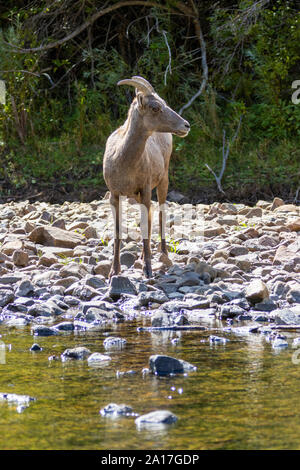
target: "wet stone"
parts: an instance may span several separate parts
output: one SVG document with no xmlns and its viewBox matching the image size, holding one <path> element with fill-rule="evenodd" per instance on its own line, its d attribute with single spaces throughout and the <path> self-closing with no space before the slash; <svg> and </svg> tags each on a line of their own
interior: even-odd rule
<svg viewBox="0 0 300 470">
<path fill-rule="evenodd" d="M 137 427 L 147 427 L 163 425 L 168 425 L 174 423 L 178 420 L 177 416 L 169 411 L 165 410 L 157 410 L 159 411 L 154 411 L 147 414 L 141 416 L 136 419 L 135 422 Z"/>
<path fill-rule="evenodd" d="M 103 416 L 109 417 L 128 416 L 132 416 L 133 410 L 130 406 L 123 404 L 119 404 L 111 403 L 102 408 L 99 413 Z"/>
<path fill-rule="evenodd" d="M 34 336 L 52 336 L 60 334 L 53 328 L 41 325 L 36 325 L 34 326 L 33 326 L 31 331 Z"/>
<path fill-rule="evenodd" d="M 73 348 L 69 348 L 64 351 L 61 355 L 61 358 L 63 362 L 65 361 L 74 359 L 75 360 L 83 360 L 87 358 L 87 357 L 91 355 L 91 351 L 88 348 L 84 347 L 77 347 Z"/>
<path fill-rule="evenodd" d="M 152 355 L 149 359 L 149 363 L 150 369 L 154 374 L 159 375 L 181 374 L 190 371 L 195 371 L 197 368 L 193 365 L 183 360 L 164 355 Z"/>
<path fill-rule="evenodd" d="M 123 276 L 113 276 L 111 280 L 111 282 L 108 293 L 109 297 L 113 299 L 118 299 L 124 294 L 136 295 L 137 293 L 136 289 L 134 285 L 127 277 Z"/>
</svg>

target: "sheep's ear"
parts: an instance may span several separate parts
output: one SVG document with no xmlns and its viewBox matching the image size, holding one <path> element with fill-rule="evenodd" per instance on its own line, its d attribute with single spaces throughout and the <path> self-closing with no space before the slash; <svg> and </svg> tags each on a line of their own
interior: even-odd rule
<svg viewBox="0 0 300 470">
<path fill-rule="evenodd" d="M 137 92 L 136 96 L 138 104 L 139 109 L 144 107 L 144 94 L 140 92 Z"/>
</svg>

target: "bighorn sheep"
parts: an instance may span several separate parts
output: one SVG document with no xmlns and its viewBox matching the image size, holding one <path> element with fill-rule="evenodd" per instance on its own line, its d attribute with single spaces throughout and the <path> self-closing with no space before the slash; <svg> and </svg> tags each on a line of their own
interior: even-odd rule
<svg viewBox="0 0 300 470">
<path fill-rule="evenodd" d="M 136 96 L 130 106 L 126 122 L 110 135 L 106 144 L 103 163 L 103 172 L 105 181 L 110 191 L 110 201 L 115 221 L 114 256 L 109 278 L 120 273 L 120 223 L 121 205 L 120 196 L 126 196 L 134 199 L 141 204 L 141 226 L 143 241 L 144 272 L 148 278 L 152 276 L 150 243 L 151 231 L 151 191 L 156 187 L 158 202 L 160 207 L 159 218 L 159 227 L 161 242 L 161 251 L 167 255 L 167 250 L 165 238 L 165 216 L 164 209 L 168 188 L 168 172 L 169 162 L 172 150 L 172 134 L 184 137 L 189 133 L 190 124 L 168 106 L 155 92 L 151 84 L 141 76 L 135 76 L 130 79 L 120 80 L 117 85 L 128 85 L 136 87 Z"/>
</svg>

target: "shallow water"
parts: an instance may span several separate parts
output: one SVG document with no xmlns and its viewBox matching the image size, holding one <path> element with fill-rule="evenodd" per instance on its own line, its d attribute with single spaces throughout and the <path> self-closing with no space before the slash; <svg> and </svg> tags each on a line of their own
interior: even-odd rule
<svg viewBox="0 0 300 470">
<path fill-rule="evenodd" d="M 6 344 L 6 364 L 0 364 L 0 392 L 26 394 L 36 398 L 24 412 L 18 413 L 15 405 L 0 402 L 0 449 L 120 449 L 200 450 L 205 449 L 300 449 L 300 410 L 299 401 L 300 365 L 293 364 L 291 343 L 296 334 L 288 334 L 289 347 L 278 351 L 274 350 L 262 334 L 236 335 L 218 330 L 174 332 L 137 332 L 137 326 L 141 326 L 141 322 L 133 322 L 114 325 L 97 332 L 69 333 L 53 337 L 34 337 L 30 335 L 30 328 L 0 328 L 1 340 Z M 99 410 L 111 402 L 130 405 L 135 413 L 142 414 L 158 409 L 167 409 L 176 414 L 179 421 L 165 428 L 137 430 L 133 417 L 107 418 L 99 414 Z M 159 377 L 141 374 L 141 370 L 148 365 L 151 354 L 166 354 L 186 360 L 197 366 L 197 371 L 174 377 Z M 67 347 L 87 346 L 93 352 L 109 353 L 113 360 L 101 367 L 89 366 L 86 361 L 49 361 L 48 357 L 54 354 L 59 356 Z M 106 352 L 103 347 L 103 341 L 108 334 L 121 336 L 127 339 L 127 346 L 121 350 Z M 211 333 L 231 339 L 224 345 L 211 345 L 207 339 Z M 44 349 L 35 353 L 28 350 L 35 341 Z M 116 372 L 134 370 L 136 374 L 117 377 Z M 170 342 L 176 336 L 180 340 L 175 346 Z M 212 327 L 221 327 L 221 323 L 214 323 Z"/>
</svg>

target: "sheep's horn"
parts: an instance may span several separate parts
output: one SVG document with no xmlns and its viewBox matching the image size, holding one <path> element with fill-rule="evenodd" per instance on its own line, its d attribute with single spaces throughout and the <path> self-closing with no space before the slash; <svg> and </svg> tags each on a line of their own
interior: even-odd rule
<svg viewBox="0 0 300 470">
<path fill-rule="evenodd" d="M 149 95 L 150 91 L 148 87 L 147 87 L 139 81 L 132 79 L 125 79 L 118 82 L 117 85 L 128 85 L 133 86 L 144 94 L 147 95 Z"/>
<path fill-rule="evenodd" d="M 155 93 L 155 91 L 152 85 L 144 78 L 140 76 L 133 76 L 132 79 L 135 80 L 136 80 L 145 85 L 151 93 Z"/>
</svg>

